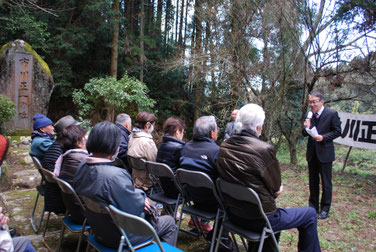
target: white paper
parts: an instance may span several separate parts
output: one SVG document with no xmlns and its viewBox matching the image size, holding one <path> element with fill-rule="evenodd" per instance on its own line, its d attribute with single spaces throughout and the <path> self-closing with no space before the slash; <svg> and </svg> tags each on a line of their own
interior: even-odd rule
<svg viewBox="0 0 376 252">
<path fill-rule="evenodd" d="M 319 135 L 317 130 L 316 127 L 314 127 L 310 129 L 306 128 L 307 133 L 312 137 L 315 137 Z"/>
</svg>

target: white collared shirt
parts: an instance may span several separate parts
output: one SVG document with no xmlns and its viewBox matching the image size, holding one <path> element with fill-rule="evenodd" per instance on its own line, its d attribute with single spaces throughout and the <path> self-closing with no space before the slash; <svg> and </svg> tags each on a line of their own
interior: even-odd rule
<svg viewBox="0 0 376 252">
<path fill-rule="evenodd" d="M 324 104 L 321 109 L 317 112 L 318 116 L 319 117 L 320 117 L 324 109 Z M 315 112 L 314 114 L 316 115 Z"/>
</svg>

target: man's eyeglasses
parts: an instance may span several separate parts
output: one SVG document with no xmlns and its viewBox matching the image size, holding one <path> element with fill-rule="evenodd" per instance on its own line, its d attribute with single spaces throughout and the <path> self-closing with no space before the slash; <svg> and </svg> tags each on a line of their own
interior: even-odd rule
<svg viewBox="0 0 376 252">
<path fill-rule="evenodd" d="M 316 100 L 308 101 L 309 104 L 316 104 L 320 102 L 322 100 L 318 99 L 320 100 Z"/>
</svg>

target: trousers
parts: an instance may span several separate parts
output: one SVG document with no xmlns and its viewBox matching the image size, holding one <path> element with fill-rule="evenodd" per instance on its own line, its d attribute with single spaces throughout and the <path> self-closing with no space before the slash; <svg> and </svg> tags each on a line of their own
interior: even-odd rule
<svg viewBox="0 0 376 252">
<path fill-rule="evenodd" d="M 315 208 L 317 212 L 322 211 L 329 212 L 332 200 L 332 162 L 328 163 L 321 163 L 318 159 L 316 153 L 315 153 L 312 158 L 308 163 L 309 173 L 309 185 L 310 193 L 309 202 L 309 206 Z M 319 201 L 320 193 L 320 176 L 322 183 L 322 193 L 321 202 Z"/>
<path fill-rule="evenodd" d="M 160 217 L 159 216 L 157 225 L 153 227 L 155 228 L 157 233 L 161 240 L 173 246 L 174 246 L 177 239 L 178 230 L 175 224 L 175 220 L 170 216 L 166 215 Z"/>
<path fill-rule="evenodd" d="M 315 209 L 311 207 L 300 207 L 298 208 L 280 208 L 273 214 L 268 216 L 269 221 L 272 227 L 273 231 L 279 231 L 297 228 L 299 232 L 298 251 L 303 252 L 317 252 L 321 251 L 319 240 L 317 232 L 317 218 Z"/>
</svg>

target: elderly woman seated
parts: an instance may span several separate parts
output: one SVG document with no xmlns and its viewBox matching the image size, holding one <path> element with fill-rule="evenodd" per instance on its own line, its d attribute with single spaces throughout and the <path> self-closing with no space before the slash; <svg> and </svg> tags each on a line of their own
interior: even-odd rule
<svg viewBox="0 0 376 252">
<path fill-rule="evenodd" d="M 56 132 L 56 139 L 50 146 L 46 152 L 45 152 L 41 161 L 42 167 L 52 172 L 54 169 L 56 161 L 62 153 L 59 143 L 64 129 L 71 125 L 75 125 L 79 124 L 72 116 L 68 115 L 61 118 L 55 123 L 54 128 Z M 65 205 L 62 198 L 61 191 L 59 187 L 56 183 L 52 183 L 46 182 L 44 198 L 45 210 L 56 213 L 56 214 L 65 213 L 66 209 L 65 210 Z"/>
<path fill-rule="evenodd" d="M 88 199 L 104 206 L 112 205 L 125 212 L 145 218 L 144 209 L 148 209 L 150 204 L 143 191 L 134 187 L 129 173 L 125 170 L 117 167 L 113 165 L 113 157 L 117 155 L 119 145 L 121 138 L 121 132 L 115 124 L 105 121 L 94 126 L 89 135 L 86 145 L 87 149 L 91 156 L 87 157 L 86 161 L 79 166 L 73 182 L 74 187 L 78 193 L 84 200 Z M 88 209 L 87 216 L 97 240 L 106 246 L 114 248 L 118 248 L 120 237 L 120 233 L 116 227 L 110 220 L 99 213 Z M 174 220 L 171 216 L 162 216 L 157 218 L 154 227 L 161 239 L 170 244 L 174 244 L 177 235 L 177 231 Z M 133 235 L 127 235 L 131 243 L 136 243 L 140 241 L 140 237 Z"/>
<path fill-rule="evenodd" d="M 156 161 L 158 162 L 167 164 L 172 170 L 175 173 L 180 166 L 180 162 L 181 152 L 185 144 L 182 140 L 184 136 L 184 130 L 185 124 L 183 120 L 173 117 L 169 117 L 166 121 L 163 126 L 164 135 L 163 140 L 158 149 L 157 157 Z M 170 181 L 165 179 L 161 179 L 162 187 L 164 191 L 165 195 L 174 198 L 178 197 L 178 191 L 175 186 L 173 181 Z"/>
<path fill-rule="evenodd" d="M 144 111 L 137 114 L 134 126 L 135 126 L 130 137 L 128 147 L 128 156 L 136 158 L 142 158 L 149 161 L 156 161 L 157 152 L 157 148 L 153 140 L 151 133 L 153 132 L 155 123 L 157 119 L 155 115 L 149 112 Z M 147 192 L 151 188 L 152 184 L 149 178 L 146 170 L 138 170 L 134 169 L 132 172 L 132 177 L 134 184 L 136 188 L 140 188 Z"/>
<path fill-rule="evenodd" d="M 85 160 L 88 155 L 86 148 L 86 130 L 79 125 L 72 125 L 63 130 L 62 139 L 61 137 L 60 144 L 61 148 L 64 153 L 59 158 L 56 162 L 55 167 L 54 173 L 62 179 L 66 181 L 71 184 L 76 173 L 78 165 L 84 160 Z"/>
<path fill-rule="evenodd" d="M 37 158 L 41 161 L 42 160 L 45 153 L 50 147 L 54 142 L 55 134 L 53 124 L 51 120 L 44 115 L 42 114 L 38 114 L 37 112 L 33 118 L 33 131 L 31 135 L 32 141 L 31 146 L 31 150 L 29 154 Z"/>
</svg>

